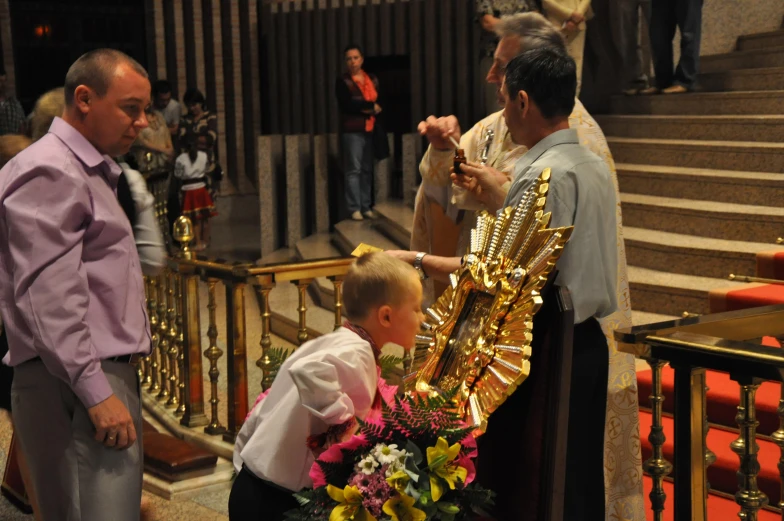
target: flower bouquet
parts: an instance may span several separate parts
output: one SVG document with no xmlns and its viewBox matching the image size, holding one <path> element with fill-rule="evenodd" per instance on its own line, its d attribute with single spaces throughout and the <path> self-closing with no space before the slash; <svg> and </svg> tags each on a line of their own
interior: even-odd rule
<svg viewBox="0 0 784 521">
<path fill-rule="evenodd" d="M 424 397 L 415 395 L 397 396 L 388 404 L 384 401 L 380 413 L 359 422 L 359 432 L 346 441 L 332 445 L 316 459 L 310 473 L 315 488 L 294 495 L 302 506 L 285 514 L 290 521 L 418 521 L 433 520 L 450 521 L 469 520 L 492 504 L 493 493 L 473 483 L 475 472 L 473 461 L 478 454 L 471 429 L 463 423 L 458 414 L 449 408 L 451 397 L 447 395 L 435 397 Z"/>
</svg>

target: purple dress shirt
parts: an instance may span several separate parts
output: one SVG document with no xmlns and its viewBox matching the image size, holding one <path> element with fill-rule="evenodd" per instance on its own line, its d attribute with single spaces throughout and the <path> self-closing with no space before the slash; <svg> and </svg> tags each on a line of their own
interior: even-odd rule
<svg viewBox="0 0 784 521">
<path fill-rule="evenodd" d="M 145 307 L 142 273 L 130 223 L 117 201 L 115 189 L 121 169 L 110 157 L 101 155 L 75 128 L 59 118 L 54 119 L 48 134 L 19 154 L 0 171 L 0 310 L 7 332 L 10 350 L 3 362 L 13 367 L 38 355 L 50 372 L 68 384 L 87 408 L 110 398 L 112 390 L 101 368 L 101 360 L 121 355 L 150 352 L 150 334 Z"/>
</svg>

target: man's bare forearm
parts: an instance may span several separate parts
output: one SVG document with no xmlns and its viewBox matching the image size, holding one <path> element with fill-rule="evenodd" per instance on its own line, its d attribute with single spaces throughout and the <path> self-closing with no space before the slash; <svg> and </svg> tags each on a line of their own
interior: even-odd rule
<svg viewBox="0 0 784 521">
<path fill-rule="evenodd" d="M 426 275 L 440 281 L 445 282 L 449 282 L 449 275 L 461 267 L 462 259 L 459 257 L 445 257 L 428 254 L 422 260 L 422 268 Z M 396 250 L 398 251 L 388 251 L 387 253 L 400 259 L 409 264 L 413 265 L 418 252 L 414 251 Z"/>
</svg>

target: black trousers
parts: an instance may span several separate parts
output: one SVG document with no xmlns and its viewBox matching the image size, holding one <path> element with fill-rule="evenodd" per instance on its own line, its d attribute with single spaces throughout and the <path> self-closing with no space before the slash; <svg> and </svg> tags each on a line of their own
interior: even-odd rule
<svg viewBox="0 0 784 521">
<path fill-rule="evenodd" d="M 609 354 L 606 338 L 597 320 L 592 318 L 574 327 L 573 348 L 566 464 L 564 521 L 592 521 L 605 519 L 604 458 L 604 439 L 609 362 Z"/>
<path fill-rule="evenodd" d="M 11 387 L 13 376 L 13 368 L 5 365 L 0 361 L 0 408 L 11 412 Z M 8 353 L 8 342 L 4 328 L 0 335 L 0 360 Z"/>
<path fill-rule="evenodd" d="M 275 486 L 257 477 L 250 471 L 243 467 L 235 479 L 229 496 L 229 521 L 283 521 L 285 512 L 297 508 L 298 504 L 291 492 Z"/>
<path fill-rule="evenodd" d="M 491 517 L 498 521 L 539 521 L 544 519 L 544 505 L 541 479 L 545 462 L 541 452 L 548 437 L 542 408 L 551 384 L 546 366 L 549 356 L 543 351 L 546 343 L 549 349 L 558 348 L 549 344 L 547 327 L 551 325 L 552 299 L 545 298 L 545 305 L 534 318 L 534 325 L 530 376 L 491 416 L 486 434 L 478 438 L 477 480 L 482 485 L 496 492 L 495 506 L 491 508 Z M 603 458 L 609 355 L 606 339 L 597 320 L 592 318 L 574 327 L 566 466 L 555 471 L 565 473 L 565 498 L 564 521 L 600 521 L 605 519 Z"/>
<path fill-rule="evenodd" d="M 699 65 L 702 14 L 703 0 L 652 0 L 650 28 L 650 36 L 656 79 L 656 86 L 661 89 L 677 84 L 691 89 L 696 83 Z M 680 61 L 674 71 L 672 42 L 675 35 L 676 27 L 681 31 L 681 50 Z"/>
</svg>

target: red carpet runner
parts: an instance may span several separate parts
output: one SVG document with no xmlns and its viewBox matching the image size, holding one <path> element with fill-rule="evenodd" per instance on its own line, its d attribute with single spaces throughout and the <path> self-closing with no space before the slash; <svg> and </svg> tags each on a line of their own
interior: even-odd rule
<svg viewBox="0 0 784 521">
<path fill-rule="evenodd" d="M 739 467 L 739 457 L 730 450 L 730 444 L 738 437 L 735 418 L 739 401 L 739 387 L 727 374 L 708 371 L 707 376 L 707 413 L 711 426 L 708 436 L 708 446 L 717 456 L 716 462 L 708 468 L 708 479 L 712 489 L 731 495 L 737 491 L 737 480 L 736 473 Z M 780 384 L 766 381 L 759 387 L 756 397 L 757 414 L 759 422 L 758 433 L 764 437 L 758 437 L 759 453 L 758 457 L 761 469 L 758 479 L 759 487 L 769 498 L 769 504 L 774 505 L 780 500 L 780 475 L 777 467 L 781 454 L 779 447 L 766 438 L 780 427 L 777 409 L 780 397 Z M 736 521 L 739 507 L 734 500 L 711 494 L 708 501 L 709 521 Z M 663 408 L 666 414 L 671 414 L 674 406 L 674 371 L 667 365 L 662 372 L 662 387 L 665 398 Z M 643 462 L 651 456 L 651 446 L 647 439 L 652 419 L 648 410 L 641 410 L 640 422 Z M 638 371 L 639 398 L 641 407 L 649 408 L 651 389 L 651 371 Z M 666 441 L 664 447 L 665 458 L 673 463 L 673 434 L 674 423 L 671 416 L 664 416 L 663 422 Z M 666 520 L 672 520 L 672 484 L 664 483 L 667 494 Z M 652 518 L 648 496 L 652 485 L 651 479 L 645 476 L 645 494 L 648 520 Z M 782 519 L 779 514 L 768 511 L 760 513 L 760 520 Z M 781 347 L 774 338 L 764 337 L 762 344 Z"/>
</svg>

